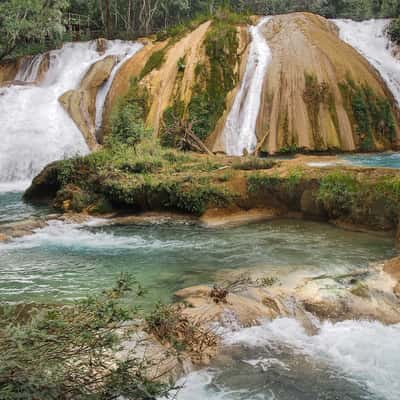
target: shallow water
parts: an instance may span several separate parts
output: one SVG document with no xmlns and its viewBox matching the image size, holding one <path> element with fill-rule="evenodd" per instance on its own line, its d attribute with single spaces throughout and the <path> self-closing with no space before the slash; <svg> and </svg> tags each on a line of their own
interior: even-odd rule
<svg viewBox="0 0 400 400">
<path fill-rule="evenodd" d="M 400 153 L 390 152 L 387 153 L 360 154 L 358 154 L 343 156 L 344 161 L 353 165 L 369 167 L 379 167 L 400 169 Z"/>
<path fill-rule="evenodd" d="M 9 243 L 0 244 L 0 299 L 12 302 L 37 300 L 50 301 L 63 301 L 83 296 L 89 292 L 99 290 L 111 286 L 121 271 L 132 273 L 149 291 L 149 302 L 158 299 L 168 301 L 176 290 L 193 285 L 213 282 L 217 274 L 226 269 L 239 269 L 260 268 L 267 274 L 283 275 L 296 270 L 307 271 L 313 274 L 328 272 L 344 272 L 366 266 L 370 261 L 388 258 L 394 254 L 392 238 L 344 231 L 328 225 L 312 222 L 282 220 L 237 227 L 210 229 L 193 223 L 164 221 L 126 226 L 104 225 L 105 221 L 94 219 L 87 224 L 69 224 L 59 221 L 52 221 L 48 227 L 36 230 L 33 235 L 16 239 Z M 1 194 L 0 199 L 0 222 L 32 215 L 44 211 L 22 203 L 18 194 Z"/>
</svg>

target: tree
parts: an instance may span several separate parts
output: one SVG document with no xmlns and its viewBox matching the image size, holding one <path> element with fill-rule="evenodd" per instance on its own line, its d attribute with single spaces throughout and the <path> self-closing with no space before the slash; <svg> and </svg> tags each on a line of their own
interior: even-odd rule
<svg viewBox="0 0 400 400">
<path fill-rule="evenodd" d="M 53 38 L 62 34 L 64 29 L 62 22 L 62 12 L 68 5 L 67 0 L 4 0 L 0 5 L 0 60 L 9 55 L 20 45 L 27 42 L 42 41 L 47 38 Z"/>
</svg>

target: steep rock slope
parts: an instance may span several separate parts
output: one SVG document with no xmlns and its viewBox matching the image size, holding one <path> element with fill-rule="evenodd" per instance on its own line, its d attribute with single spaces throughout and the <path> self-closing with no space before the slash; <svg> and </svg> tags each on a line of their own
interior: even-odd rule
<svg viewBox="0 0 400 400">
<path fill-rule="evenodd" d="M 90 149 L 95 149 L 97 145 L 95 120 L 96 106 L 96 99 L 97 93 L 102 84 L 109 78 L 111 72 L 117 61 L 115 56 L 110 55 L 93 64 L 82 79 L 78 89 L 69 90 L 60 97 L 59 101 L 81 131 Z"/>
<path fill-rule="evenodd" d="M 180 120 L 193 123 L 195 133 L 212 148 L 219 138 L 219 133 L 222 129 L 229 109 L 233 101 L 245 65 L 246 51 L 249 39 L 246 25 L 236 25 L 223 21 L 206 21 L 193 29 L 163 42 L 157 41 L 152 38 L 147 39 L 144 47 L 121 67 L 115 77 L 106 99 L 103 115 L 103 133 L 109 131 L 111 111 L 129 91 L 133 80 L 146 91 L 148 107 L 146 122 L 157 134 L 161 134 L 165 127 L 174 120 Z"/>
<path fill-rule="evenodd" d="M 301 148 L 320 151 L 335 149 L 347 151 L 362 150 L 381 150 L 396 147 L 399 136 L 399 121 L 393 98 L 378 74 L 358 52 L 340 40 L 334 25 L 322 17 L 305 13 L 296 13 L 285 15 L 275 16 L 265 25 L 264 33 L 272 52 L 272 60 L 265 78 L 260 112 L 257 125 L 257 134 L 260 150 L 269 153 L 280 151 L 292 151 Z"/>
</svg>

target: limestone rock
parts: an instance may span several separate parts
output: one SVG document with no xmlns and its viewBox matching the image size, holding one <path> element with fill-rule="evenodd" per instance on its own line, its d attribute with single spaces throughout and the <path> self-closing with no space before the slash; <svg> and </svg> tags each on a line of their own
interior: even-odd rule
<svg viewBox="0 0 400 400">
<path fill-rule="evenodd" d="M 272 60 L 269 66 L 264 83 L 261 108 L 257 126 L 257 137 L 262 142 L 261 151 L 272 153 L 291 146 L 311 150 L 339 149 L 349 151 L 360 149 L 361 137 L 357 134 L 347 101 L 342 92 L 343 88 L 342 83 L 347 83 L 349 78 L 358 86 L 368 86 L 377 96 L 389 99 L 395 112 L 395 102 L 379 75 L 357 51 L 339 39 L 336 28 L 332 23 L 320 16 L 303 13 L 274 16 L 264 27 L 265 36 L 272 51 Z M 388 140 L 374 135 L 372 147 L 377 150 L 384 150 L 393 146 Z M 399 120 L 396 124 L 397 138 L 399 135 Z"/>
<path fill-rule="evenodd" d="M 93 64 L 82 80 L 78 89 L 68 91 L 59 98 L 59 101 L 81 131 L 91 151 L 96 148 L 98 144 L 96 137 L 96 127 L 95 123 L 96 111 L 96 98 L 98 90 L 101 86 L 109 77 L 113 68 L 118 60 L 115 56 L 108 56 L 103 59 Z"/>
</svg>

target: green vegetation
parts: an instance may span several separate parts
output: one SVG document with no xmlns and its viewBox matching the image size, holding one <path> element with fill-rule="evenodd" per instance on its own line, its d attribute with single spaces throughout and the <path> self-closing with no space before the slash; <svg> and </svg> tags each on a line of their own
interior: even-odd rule
<svg viewBox="0 0 400 400">
<path fill-rule="evenodd" d="M 388 30 L 387 32 L 391 40 L 392 41 L 397 44 L 400 44 L 400 18 L 395 18 L 397 19 L 392 20 L 388 28 Z"/>
<path fill-rule="evenodd" d="M 155 69 L 159 69 L 163 63 L 165 58 L 165 49 L 163 48 L 151 54 L 151 55 L 147 61 L 140 74 L 140 80 L 148 74 Z"/>
<path fill-rule="evenodd" d="M 320 134 L 319 117 L 320 108 L 321 104 L 329 104 L 332 100 L 332 95 L 328 84 L 325 82 L 318 83 L 318 79 L 315 75 L 305 73 L 305 87 L 303 95 L 304 102 L 306 103 L 309 117 L 311 125 L 315 148 L 317 150 L 325 150 L 325 144 Z"/>
<path fill-rule="evenodd" d="M 349 76 L 346 81 L 339 84 L 345 107 L 351 118 L 353 129 L 357 134 L 361 149 L 365 151 L 370 151 L 375 149 L 375 140 L 382 142 L 387 141 L 392 142 L 395 137 L 395 122 L 390 102 L 386 97 L 381 97 L 374 93 L 370 87 L 365 85 L 359 85 Z"/>
<path fill-rule="evenodd" d="M 115 287 L 96 296 L 92 296 L 68 306 L 44 306 L 30 309 L 21 305 L 11 306 L 3 306 L 0 312 L 0 350 L 1 354 L 0 373 L 0 398 L 6 400 L 24 399 L 59 400 L 78 399 L 76 400 L 102 399 L 107 400 L 121 398 L 138 400 L 143 399 L 149 400 L 167 394 L 169 387 L 149 378 L 148 371 L 156 366 L 154 361 L 135 353 L 134 349 L 126 354 L 124 358 L 117 359 L 115 354 L 120 350 L 124 340 L 137 333 L 137 325 L 125 323 L 140 316 L 138 310 L 122 305 L 121 299 L 128 291 L 137 296 L 143 295 L 143 288 L 129 276 L 121 275 Z"/>
<path fill-rule="evenodd" d="M 268 191 L 268 190 L 273 188 L 282 182 L 282 180 L 278 174 L 268 175 L 264 174 L 260 172 L 256 172 L 248 175 L 247 178 L 247 185 L 249 193 L 255 193 Z"/>
<path fill-rule="evenodd" d="M 64 26 L 62 25 L 61 12 L 67 7 L 68 3 L 66 0 L 54 0 L 50 2 L 45 2 L 42 0 L 3 0 L 0 4 L 0 60 L 23 47 L 32 51 L 35 44 L 40 50 L 46 40 L 52 40 L 55 44 L 61 36 L 64 30 Z"/>
<path fill-rule="evenodd" d="M 196 66 L 196 78 L 197 82 L 194 88 L 194 94 L 189 105 L 189 118 L 193 123 L 193 129 L 195 133 L 201 140 L 205 140 L 214 129 L 218 120 L 223 114 L 226 108 L 226 95 L 236 86 L 238 78 L 235 72 L 235 66 L 238 61 L 237 49 L 239 44 L 236 32 L 236 27 L 231 22 L 230 12 L 225 16 L 214 21 L 211 28 L 207 34 L 205 41 L 206 54 L 208 58 L 210 66 L 200 65 Z"/>
<path fill-rule="evenodd" d="M 235 169 L 240 170 L 264 170 L 273 168 L 276 164 L 276 162 L 270 159 L 266 159 L 254 157 L 250 157 L 252 158 L 242 159 L 236 162 L 231 166 Z"/>
</svg>

